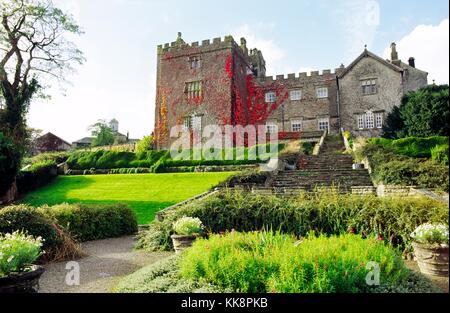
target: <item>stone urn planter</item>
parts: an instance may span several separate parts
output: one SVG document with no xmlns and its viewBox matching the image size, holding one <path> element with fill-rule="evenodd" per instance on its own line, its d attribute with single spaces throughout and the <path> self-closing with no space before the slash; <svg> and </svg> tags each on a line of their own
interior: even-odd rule
<svg viewBox="0 0 450 313">
<path fill-rule="evenodd" d="M 172 235 L 171 238 L 173 243 L 174 249 L 176 254 L 179 254 L 186 249 L 192 246 L 193 242 L 196 240 L 197 236 L 193 235 L 188 236 L 186 235 Z"/>
<path fill-rule="evenodd" d="M 449 272 L 449 249 L 448 245 L 427 245 L 414 242 L 412 244 L 417 261 L 420 271 L 424 274 L 436 276 L 448 276 Z"/>
<path fill-rule="evenodd" d="M 10 294 L 15 293 L 37 293 L 39 289 L 39 280 L 41 276 L 45 271 L 43 267 L 36 265 L 32 266 L 30 271 L 16 274 L 11 274 L 5 277 L 0 278 L 0 293 L 6 293 Z"/>
</svg>

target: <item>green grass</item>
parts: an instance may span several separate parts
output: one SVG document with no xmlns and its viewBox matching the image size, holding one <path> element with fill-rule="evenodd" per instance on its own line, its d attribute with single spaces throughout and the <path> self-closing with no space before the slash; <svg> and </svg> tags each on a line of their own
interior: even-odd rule
<svg viewBox="0 0 450 313">
<path fill-rule="evenodd" d="M 22 201 L 33 206 L 52 205 L 63 203 L 86 203 L 93 204 L 124 203 L 129 204 L 137 214 L 139 224 L 145 224 L 153 221 L 156 212 L 160 210 L 206 191 L 221 181 L 234 174 L 232 171 L 222 173 L 187 173 L 165 174 L 146 174 L 112 175 L 74 176 L 60 176 L 52 184 L 29 194 Z"/>
</svg>

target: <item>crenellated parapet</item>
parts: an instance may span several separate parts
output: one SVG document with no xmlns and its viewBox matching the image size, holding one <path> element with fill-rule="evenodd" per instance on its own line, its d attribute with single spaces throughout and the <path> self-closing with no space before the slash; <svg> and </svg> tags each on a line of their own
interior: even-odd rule
<svg viewBox="0 0 450 313">
<path fill-rule="evenodd" d="M 219 37 L 211 39 L 207 39 L 200 41 L 193 42 L 189 44 L 184 42 L 181 38 L 181 34 L 179 34 L 178 40 L 173 42 L 160 45 L 157 46 L 158 54 L 162 55 L 168 53 L 179 53 L 188 52 L 194 50 L 201 52 L 203 50 L 209 51 L 234 47 L 240 47 L 234 40 L 232 36 Z"/>
<path fill-rule="evenodd" d="M 277 82 L 285 84 L 288 83 L 302 83 L 318 81 L 327 81 L 336 79 L 339 69 L 336 69 L 333 71 L 329 69 L 325 69 L 320 72 L 318 71 L 312 71 L 309 73 L 305 72 L 295 73 L 290 73 L 286 75 L 282 75 L 270 76 L 261 77 L 260 80 L 262 83 L 269 82 L 267 83 L 273 82 Z"/>
</svg>

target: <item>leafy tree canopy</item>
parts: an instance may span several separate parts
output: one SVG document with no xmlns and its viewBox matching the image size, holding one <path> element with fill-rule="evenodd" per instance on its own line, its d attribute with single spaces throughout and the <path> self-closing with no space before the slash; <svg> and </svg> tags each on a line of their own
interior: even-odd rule
<svg viewBox="0 0 450 313">
<path fill-rule="evenodd" d="M 401 138 L 411 136 L 421 137 L 440 136 L 449 136 L 449 126 L 448 122 L 449 116 L 449 89 L 448 85 L 432 85 L 410 92 L 403 97 L 400 107 L 396 108 L 388 115 L 384 129 L 384 133 L 383 137 L 390 138 Z"/>
<path fill-rule="evenodd" d="M 90 127 L 91 132 L 94 139 L 92 142 L 92 146 L 96 147 L 99 146 L 105 146 L 114 144 L 115 140 L 115 136 L 114 133 L 106 121 L 102 120 L 99 120 L 98 122 L 91 126 Z"/>
</svg>

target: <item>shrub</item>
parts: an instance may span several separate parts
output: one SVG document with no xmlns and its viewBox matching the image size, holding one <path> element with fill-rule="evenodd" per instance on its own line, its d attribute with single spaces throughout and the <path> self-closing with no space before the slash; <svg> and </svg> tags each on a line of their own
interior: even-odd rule
<svg viewBox="0 0 450 313">
<path fill-rule="evenodd" d="M 448 145 L 448 137 L 440 136 L 434 136 L 432 137 L 424 138 L 414 137 L 410 137 L 394 140 L 382 138 L 371 138 L 367 141 L 372 144 L 381 146 L 386 149 L 390 150 L 396 154 L 409 156 L 415 158 L 431 158 L 431 150 L 438 145 Z"/>
<path fill-rule="evenodd" d="M 336 192 L 326 191 L 310 195 L 301 195 L 297 198 L 279 198 L 272 196 L 257 195 L 242 191 L 225 191 L 207 198 L 184 206 L 176 210 L 167 212 L 162 222 L 157 221 L 151 224 L 149 230 L 141 235 L 140 244 L 141 249 L 158 250 L 155 246 L 158 242 L 161 250 L 168 250 L 172 248 L 170 238 L 173 233 L 172 223 L 182 216 L 190 216 L 200 218 L 208 232 L 218 233 L 234 229 L 242 232 L 271 229 L 300 236 L 304 236 L 313 230 L 328 234 L 342 234 L 350 231 L 361 234 L 378 236 L 403 249 L 409 248 L 410 242 L 410 233 L 419 225 L 426 222 L 441 223 L 447 223 L 448 217 L 448 211 L 446 205 L 426 198 L 381 198 L 371 195 L 364 196 L 350 195 L 341 195 Z"/>
<path fill-rule="evenodd" d="M 23 194 L 35 190 L 48 184 L 54 180 L 57 176 L 57 166 L 55 161 L 51 160 L 41 161 L 42 162 L 32 164 L 28 170 L 20 172 L 20 173 L 17 179 L 17 186 L 20 193 Z"/>
<path fill-rule="evenodd" d="M 153 146 L 154 140 L 153 136 L 146 136 L 136 144 L 136 153 L 144 153 L 148 151 L 153 150 Z"/>
<path fill-rule="evenodd" d="M 41 254 L 42 238 L 39 237 L 35 238 L 24 233 L 16 231 L 11 234 L 0 234 L 0 278 L 8 275 L 12 273 L 20 273 L 25 271 L 38 259 Z"/>
<path fill-rule="evenodd" d="M 440 145 L 436 145 L 435 147 L 431 149 L 431 159 L 443 165 L 449 165 L 449 147 L 448 143 L 446 144 Z"/>
<path fill-rule="evenodd" d="M 412 158 L 402 155 L 396 155 L 393 151 L 382 146 L 368 143 L 355 152 L 355 157 L 359 160 L 365 157 L 369 160 L 372 170 L 371 176 L 376 183 L 380 183 L 396 185 L 401 185 L 416 186 L 424 188 L 434 188 L 447 191 L 449 190 L 449 178 L 448 167 L 437 163 L 432 160 Z"/>
<path fill-rule="evenodd" d="M 135 214 L 127 205 L 121 204 L 109 205 L 73 204 L 63 204 L 50 207 L 46 206 L 38 209 L 39 211 L 51 218 L 54 222 L 60 226 L 75 239 L 82 242 L 87 241 L 118 237 L 126 235 L 131 235 L 137 233 L 137 220 Z"/>
<path fill-rule="evenodd" d="M 448 245 L 449 241 L 449 234 L 448 225 L 440 224 L 434 224 L 426 223 L 428 224 L 423 224 L 419 226 L 412 232 L 411 237 L 413 241 L 424 244 L 444 244 Z"/>
<path fill-rule="evenodd" d="M 204 227 L 200 219 L 196 218 L 187 217 L 183 217 L 179 219 L 173 224 L 173 227 L 175 234 L 185 236 L 191 236 L 197 234 L 201 234 L 203 231 Z"/>
<path fill-rule="evenodd" d="M 255 170 L 247 170 L 238 173 L 229 177 L 224 181 L 218 184 L 216 187 L 227 187 L 232 188 L 237 186 L 254 185 L 264 185 L 266 181 L 270 174 L 269 172 L 262 172 Z"/>
<path fill-rule="evenodd" d="M 42 237 L 44 241 L 43 249 L 47 252 L 41 257 L 41 261 L 59 261 L 73 259 L 80 257 L 82 255 L 81 251 L 74 241 L 52 221 L 43 214 L 30 207 L 22 205 L 5 207 L 0 212 L 0 233 L 4 234 L 8 233 L 12 233 L 16 231 L 23 231 L 32 236 L 37 237 Z"/>
<path fill-rule="evenodd" d="M 69 158 L 70 154 L 70 152 L 49 152 L 45 153 L 42 153 L 35 156 L 31 158 L 31 164 L 41 163 L 47 161 L 53 161 L 57 164 L 63 163 L 64 162 Z"/>
<path fill-rule="evenodd" d="M 130 275 L 122 279 L 113 291 L 121 293 L 212 293 L 225 292 L 227 291 L 207 283 L 185 279 L 180 275 L 178 266 L 179 258 L 178 256 L 174 256 L 145 267 Z"/>
<path fill-rule="evenodd" d="M 180 270 L 183 278 L 208 282 L 223 288 L 229 288 L 236 292 L 264 293 L 269 292 L 293 293 L 310 292 L 329 292 L 346 293 L 367 292 L 372 288 L 366 284 L 367 272 L 366 267 L 369 262 L 377 262 L 380 267 L 380 277 L 383 285 L 395 285 L 407 277 L 407 271 L 404 266 L 401 258 L 394 249 L 375 239 L 363 239 L 359 236 L 349 234 L 338 237 L 329 237 L 321 236 L 316 238 L 311 235 L 296 245 L 296 237 L 269 232 L 255 233 L 240 233 L 234 232 L 223 235 L 213 235 L 208 240 L 198 239 L 191 248 L 182 255 Z"/>
<path fill-rule="evenodd" d="M 12 142 L 4 136 L 2 132 L 0 132 L 0 198 L 9 190 L 15 179 L 19 169 L 20 163 L 20 155 Z"/>
</svg>

